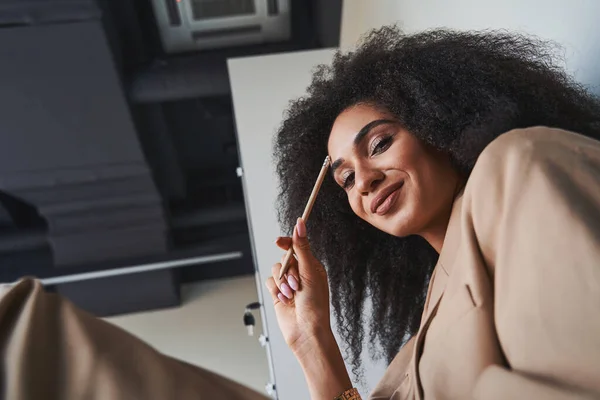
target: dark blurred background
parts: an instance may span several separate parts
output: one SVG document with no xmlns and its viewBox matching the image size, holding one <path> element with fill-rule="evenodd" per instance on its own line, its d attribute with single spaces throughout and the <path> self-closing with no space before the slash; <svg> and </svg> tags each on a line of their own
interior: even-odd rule
<svg viewBox="0 0 600 400">
<path fill-rule="evenodd" d="M 227 58 L 339 46 L 342 1 L 288 0 L 1 0 L 0 5 L 0 229 L 0 282 L 9 282 L 30 274 L 46 280 L 48 289 L 58 291 L 86 309 L 102 316 L 179 305 L 182 282 L 254 274 L 238 160 L 231 96 L 226 65 Z M 145 272 L 94 279 L 60 279 L 77 274 L 107 271 L 137 265 Z M 162 262 L 174 263 L 172 268 L 143 270 Z"/>
</svg>

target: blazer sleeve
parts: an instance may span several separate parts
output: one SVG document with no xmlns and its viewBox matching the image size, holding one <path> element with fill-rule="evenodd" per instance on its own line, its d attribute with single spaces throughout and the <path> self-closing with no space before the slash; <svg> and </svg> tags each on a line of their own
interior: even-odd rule
<svg viewBox="0 0 600 400">
<path fill-rule="evenodd" d="M 463 206 L 464 223 L 475 235 L 483 260 L 494 283 L 494 317 L 497 336 L 508 366 L 490 366 L 482 373 L 474 389 L 474 399 L 561 399 L 598 398 L 600 394 L 600 142 L 562 130 L 539 127 L 512 131 L 503 135 L 484 150 L 473 170 L 465 191 Z"/>
</svg>

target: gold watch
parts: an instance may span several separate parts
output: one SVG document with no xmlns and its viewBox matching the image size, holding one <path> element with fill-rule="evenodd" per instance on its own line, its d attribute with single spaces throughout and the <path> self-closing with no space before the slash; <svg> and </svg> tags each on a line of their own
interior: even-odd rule
<svg viewBox="0 0 600 400">
<path fill-rule="evenodd" d="M 338 396 L 333 399 L 335 400 L 361 400 L 361 396 L 356 388 L 352 388 L 345 391 Z"/>
</svg>

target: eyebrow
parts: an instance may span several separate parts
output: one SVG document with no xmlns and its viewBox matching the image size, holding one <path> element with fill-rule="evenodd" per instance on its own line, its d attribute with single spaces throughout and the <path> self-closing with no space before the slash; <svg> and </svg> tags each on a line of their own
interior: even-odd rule
<svg viewBox="0 0 600 400">
<path fill-rule="evenodd" d="M 359 130 L 355 137 L 353 141 L 355 147 L 359 145 L 360 143 L 369 132 L 376 127 L 385 124 L 393 123 L 396 122 L 392 120 L 382 119 L 372 121 Z M 331 167 L 331 171 L 332 175 L 335 175 L 335 171 L 339 168 L 344 161 L 342 157 L 332 163 Z"/>
</svg>

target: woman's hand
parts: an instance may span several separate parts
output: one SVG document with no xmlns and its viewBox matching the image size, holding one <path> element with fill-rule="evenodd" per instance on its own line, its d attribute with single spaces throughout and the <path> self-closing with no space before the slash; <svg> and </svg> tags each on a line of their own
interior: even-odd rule
<svg viewBox="0 0 600 400">
<path fill-rule="evenodd" d="M 291 264 L 286 276 L 280 281 L 279 277 L 281 263 L 275 264 L 272 269 L 272 276 L 265 282 L 273 299 L 277 319 L 286 342 L 298 359 L 305 375 L 311 398 L 317 400 L 333 398 L 352 387 L 343 359 L 332 332 L 330 322 L 329 291 L 327 277 L 324 267 L 311 253 L 305 224 L 302 219 L 298 219 L 292 238 L 280 236 L 275 243 L 286 252 L 292 245 L 296 257 L 291 258 Z"/>
<path fill-rule="evenodd" d="M 312 255 L 307 237 L 306 225 L 302 219 L 298 219 L 292 238 L 286 237 L 277 238 L 276 244 L 282 249 L 287 251 L 292 246 L 296 255 L 290 259 L 290 267 L 286 275 L 279 281 L 279 275 L 281 268 L 281 262 L 274 265 L 272 269 L 272 276 L 265 282 L 273 299 L 275 310 L 279 325 L 287 344 L 298 357 L 316 341 L 331 334 L 328 281 L 325 270 L 321 263 Z"/>
</svg>

